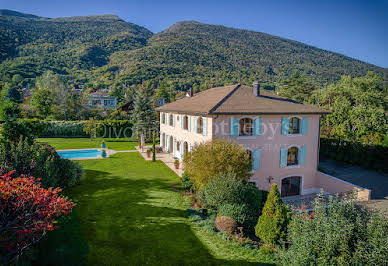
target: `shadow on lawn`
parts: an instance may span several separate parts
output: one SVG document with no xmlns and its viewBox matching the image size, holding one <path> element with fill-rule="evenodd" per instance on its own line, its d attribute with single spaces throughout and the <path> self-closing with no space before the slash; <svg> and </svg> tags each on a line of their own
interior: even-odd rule
<svg viewBox="0 0 388 266">
<path fill-rule="evenodd" d="M 62 228 L 50 236 L 45 245 L 47 249 L 45 253 L 50 253 L 50 258 L 62 258 L 64 254 L 72 260 L 56 261 L 56 265 L 74 265 L 78 264 L 97 265 L 141 265 L 145 264 L 156 265 L 241 265 L 258 264 L 241 261 L 228 261 L 214 258 L 192 231 L 189 223 L 186 218 L 187 214 L 181 204 L 180 195 L 172 191 L 171 187 L 165 179 L 117 177 L 108 172 L 89 170 L 85 170 L 85 177 L 79 185 L 73 189 L 69 196 L 77 203 L 75 211 L 71 217 L 72 223 L 64 223 Z M 62 247 L 68 247 L 75 244 L 73 240 L 77 241 L 75 248 L 67 249 L 65 253 Z M 39 265 L 48 265 L 53 263 L 47 262 Z M 76 214 L 79 213 L 79 221 Z M 70 224 L 74 230 L 70 229 Z M 83 258 L 87 252 L 87 257 Z"/>
</svg>

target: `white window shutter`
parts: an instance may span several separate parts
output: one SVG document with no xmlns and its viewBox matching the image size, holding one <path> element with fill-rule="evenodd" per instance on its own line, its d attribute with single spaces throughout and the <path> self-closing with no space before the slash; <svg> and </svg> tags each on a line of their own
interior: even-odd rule
<svg viewBox="0 0 388 266">
<path fill-rule="evenodd" d="M 193 117 L 194 123 L 194 132 L 197 133 L 197 122 L 198 118 L 197 117 Z"/>
<path fill-rule="evenodd" d="M 207 136 L 207 124 L 208 120 L 205 116 L 203 119 L 203 131 L 202 129 L 203 136 Z"/>
<path fill-rule="evenodd" d="M 191 129 L 191 116 L 188 116 L 188 130 L 190 133 Z"/>
</svg>

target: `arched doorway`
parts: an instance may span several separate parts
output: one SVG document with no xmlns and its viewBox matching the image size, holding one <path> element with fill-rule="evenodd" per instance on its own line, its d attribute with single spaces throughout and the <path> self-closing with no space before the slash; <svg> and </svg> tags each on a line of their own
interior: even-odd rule
<svg viewBox="0 0 388 266">
<path fill-rule="evenodd" d="M 299 176 L 289 176 L 291 177 L 286 177 L 282 179 L 281 184 L 281 196 L 284 197 L 291 196 L 300 195 L 301 189 L 301 179 L 303 179 Z"/>
<path fill-rule="evenodd" d="M 169 153 L 172 153 L 173 151 L 173 147 L 174 143 L 173 138 L 171 135 L 170 137 L 169 145 L 168 149 Z"/>
</svg>

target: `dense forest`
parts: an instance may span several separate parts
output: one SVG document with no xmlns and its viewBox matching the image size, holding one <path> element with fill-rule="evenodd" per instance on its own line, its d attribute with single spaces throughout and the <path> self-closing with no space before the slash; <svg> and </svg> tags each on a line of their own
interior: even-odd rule
<svg viewBox="0 0 388 266">
<path fill-rule="evenodd" d="M 108 15 L 81 17 L 59 18 L 53 19 L 37 17 L 16 12 L 2 10 L 0 14 L 0 79 L 4 82 L 13 82 L 20 86 L 33 85 L 36 78 L 49 69 L 59 74 L 68 75 L 71 79 L 74 74 L 84 75 L 93 69 L 107 64 L 110 55 L 118 51 L 130 50 L 145 46 L 148 38 L 153 35 L 150 31 L 142 27 L 124 21 L 116 16 Z"/>
<path fill-rule="evenodd" d="M 188 21 L 177 23 L 159 34 L 153 34 L 145 28 L 124 21 L 113 15 L 61 18 L 49 19 L 7 10 L 0 10 L 0 79 L 2 83 L 9 82 L 19 86 L 34 86 L 35 78 L 49 69 L 68 78 L 73 82 L 94 89 L 110 87 L 117 96 L 121 96 L 122 88 L 147 82 L 156 88 L 160 87 L 175 91 L 190 88 L 204 89 L 213 86 L 241 82 L 249 85 L 254 80 L 260 80 L 263 84 L 277 85 L 297 71 L 305 73 L 318 87 L 323 87 L 332 82 L 338 81 L 342 75 L 361 76 L 371 70 L 387 78 L 388 70 L 338 54 L 322 50 L 302 43 L 262 33 Z"/>
</svg>

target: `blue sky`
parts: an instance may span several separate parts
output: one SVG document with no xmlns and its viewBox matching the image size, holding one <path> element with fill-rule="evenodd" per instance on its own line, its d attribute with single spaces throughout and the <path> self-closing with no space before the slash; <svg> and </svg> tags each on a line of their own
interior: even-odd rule
<svg viewBox="0 0 388 266">
<path fill-rule="evenodd" d="M 244 1 L 216 0 L 161 0 L 157 1 L 141 0 L 68 0 L 64 1 L 44 0 L 0 0 L 0 8 L 13 10 L 48 17 L 73 16 L 99 14 L 115 14 L 127 21 L 141 25 L 156 33 L 162 31 L 176 22 L 184 20 L 194 20 L 205 23 L 214 24 L 221 24 L 227 26 L 263 32 L 303 42 L 323 49 L 341 53 L 388 69 L 388 0 L 326 0 L 295 0 L 291 1 L 269 0 L 265 1 L 257 0 Z"/>
</svg>

